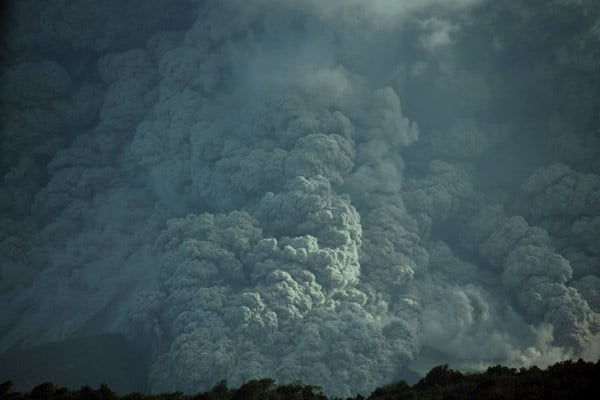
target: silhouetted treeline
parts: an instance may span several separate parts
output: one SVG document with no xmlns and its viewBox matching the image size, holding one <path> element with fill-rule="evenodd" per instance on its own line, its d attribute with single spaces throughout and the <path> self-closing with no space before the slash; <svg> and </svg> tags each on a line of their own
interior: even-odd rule
<svg viewBox="0 0 600 400">
<path fill-rule="evenodd" d="M 412 386 L 403 381 L 398 382 L 376 389 L 367 397 L 360 394 L 346 400 L 426 400 L 433 399 L 448 400 L 471 399 L 476 400 L 515 399 L 546 399 L 559 400 L 596 399 L 600 393 L 600 362 L 585 362 L 581 359 L 575 362 L 568 360 L 551 366 L 544 370 L 535 367 L 516 369 L 498 365 L 490 367 L 483 373 L 463 373 L 444 365 L 433 368 L 419 382 Z M 225 380 L 218 383 L 209 391 L 192 395 L 176 392 L 149 395 L 137 392 L 121 396 L 116 395 L 107 385 L 103 384 L 97 389 L 85 386 L 78 390 L 55 387 L 52 383 L 44 383 L 36 386 L 29 394 L 11 391 L 12 382 L 8 381 L 0 385 L 0 400 L 6 400 L 197 400 L 342 400 L 336 397 L 325 396 L 317 386 L 297 384 L 275 385 L 274 380 L 266 378 L 258 380 L 252 380 L 237 388 L 229 388 Z"/>
</svg>

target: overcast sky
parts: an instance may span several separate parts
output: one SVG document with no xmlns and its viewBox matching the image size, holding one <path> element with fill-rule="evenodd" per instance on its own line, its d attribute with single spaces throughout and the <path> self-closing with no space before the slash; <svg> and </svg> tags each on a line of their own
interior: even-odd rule
<svg viewBox="0 0 600 400">
<path fill-rule="evenodd" d="M 322 386 L 326 393 L 347 396 L 399 379 L 413 380 L 437 364 L 474 371 L 498 363 L 512 366 L 547 365 L 570 357 L 597 360 L 600 354 L 600 10 L 597 0 L 498 1 L 476 0 L 221 0 L 79 0 L 5 1 L 2 20 L 0 72 L 0 353 L 57 342 L 64 350 L 111 332 L 127 340 L 102 345 L 107 352 L 142 351 L 144 358 L 135 365 L 147 379 L 144 390 L 198 392 L 225 378 L 234 386 L 253 378 L 271 377 L 280 383 L 296 381 Z M 4 365 L 0 378 L 15 379 Z M 65 363 L 60 350 L 55 363 Z"/>
</svg>

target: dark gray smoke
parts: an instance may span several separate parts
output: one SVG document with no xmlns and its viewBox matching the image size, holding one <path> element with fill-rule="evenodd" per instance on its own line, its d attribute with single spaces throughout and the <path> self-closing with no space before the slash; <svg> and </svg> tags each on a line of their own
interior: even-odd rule
<svg viewBox="0 0 600 400">
<path fill-rule="evenodd" d="M 2 186 L 0 190 L 0 351 L 33 348 L 41 344 L 109 334 L 126 335 L 133 350 L 143 353 L 149 391 L 204 391 L 225 377 L 233 386 L 256 377 L 271 377 L 282 383 L 300 380 L 341 396 L 367 391 L 398 378 L 406 379 L 444 362 L 468 370 L 500 363 L 513 366 L 546 365 L 572 356 L 595 360 L 600 356 L 600 11 L 595 0 L 510 1 L 464 0 L 198 1 L 35 0 L 9 2 L 4 11 L 0 87 Z"/>
</svg>

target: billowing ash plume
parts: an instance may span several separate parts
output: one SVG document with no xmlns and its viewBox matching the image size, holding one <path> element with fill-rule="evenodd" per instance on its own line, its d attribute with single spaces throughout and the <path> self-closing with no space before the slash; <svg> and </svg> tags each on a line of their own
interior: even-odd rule
<svg viewBox="0 0 600 400">
<path fill-rule="evenodd" d="M 551 1 L 542 11 L 522 0 L 517 5 L 474 0 L 438 1 L 151 1 L 138 8 L 136 1 L 14 2 L 8 8 L 0 81 L 2 124 L 0 215 L 0 301 L 5 305 L 0 323 L 0 350 L 105 333 L 122 333 L 147 356 L 149 390 L 204 391 L 223 378 L 233 385 L 267 375 L 282 383 L 301 380 L 342 396 L 362 392 L 442 363 L 469 369 L 500 363 L 518 366 L 549 363 L 568 357 L 598 358 L 600 332 L 600 127 L 598 117 L 600 14 L 592 1 Z"/>
</svg>

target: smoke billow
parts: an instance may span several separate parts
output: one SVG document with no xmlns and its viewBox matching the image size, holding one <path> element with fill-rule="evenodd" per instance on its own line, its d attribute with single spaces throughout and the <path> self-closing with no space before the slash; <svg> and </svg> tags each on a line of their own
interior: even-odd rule
<svg viewBox="0 0 600 400">
<path fill-rule="evenodd" d="M 144 353 L 150 391 L 204 391 L 223 378 L 233 385 L 267 375 L 281 382 L 301 381 L 322 386 L 326 392 L 346 396 L 422 372 L 441 362 L 469 370 L 500 363 L 516 366 L 551 363 L 569 357 L 599 358 L 600 322 L 600 123 L 599 119 L 600 13 L 593 1 L 549 1 L 542 8 L 523 0 L 507 3 L 482 0 L 428 1 L 165 1 L 11 1 L 6 7 L 0 71 L 1 132 L 0 245 L 0 351 L 103 334 L 121 334 Z"/>
</svg>

